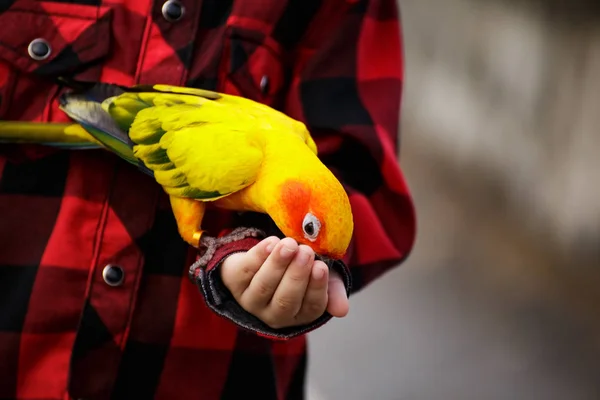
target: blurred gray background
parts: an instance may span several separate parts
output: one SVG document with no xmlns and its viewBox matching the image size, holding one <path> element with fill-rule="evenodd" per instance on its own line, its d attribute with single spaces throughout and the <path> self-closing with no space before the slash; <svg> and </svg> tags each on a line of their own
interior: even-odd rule
<svg viewBox="0 0 600 400">
<path fill-rule="evenodd" d="M 352 298 L 350 315 L 310 334 L 309 400 L 600 400 L 600 5 L 597 1 L 425 0 L 400 0 L 406 60 L 406 84 L 403 97 L 401 164 L 413 193 L 418 213 L 418 235 L 415 249 L 408 261 Z"/>
</svg>

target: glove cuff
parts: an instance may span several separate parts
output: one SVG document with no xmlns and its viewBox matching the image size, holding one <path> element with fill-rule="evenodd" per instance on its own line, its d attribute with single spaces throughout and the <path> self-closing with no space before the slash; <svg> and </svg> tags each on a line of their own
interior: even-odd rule
<svg viewBox="0 0 600 400">
<path fill-rule="evenodd" d="M 214 312 L 227 319 L 241 328 L 255 333 L 260 336 L 275 340 L 287 340 L 307 333 L 323 325 L 333 317 L 326 312 L 316 320 L 309 324 L 279 329 L 274 329 L 270 327 L 261 320 L 243 309 L 223 283 L 220 274 L 220 267 L 225 259 L 233 254 L 247 251 L 260 242 L 261 237 L 246 237 L 241 239 L 228 242 L 217 248 L 210 260 L 205 265 L 198 265 L 197 261 L 190 269 L 190 277 L 200 290 L 208 307 Z M 327 264 L 329 268 L 338 272 L 343 279 L 348 296 L 350 292 L 351 279 L 350 271 L 342 261 L 324 259 L 316 256 Z"/>
</svg>

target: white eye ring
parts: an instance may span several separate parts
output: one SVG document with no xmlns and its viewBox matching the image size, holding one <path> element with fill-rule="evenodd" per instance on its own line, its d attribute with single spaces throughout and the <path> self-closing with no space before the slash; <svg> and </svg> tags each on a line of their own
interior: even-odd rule
<svg viewBox="0 0 600 400">
<path fill-rule="evenodd" d="M 305 238 L 312 242 L 314 242 L 318 236 L 321 227 L 321 223 L 317 217 L 310 213 L 308 213 L 304 218 L 302 225 L 303 230 Z"/>
</svg>

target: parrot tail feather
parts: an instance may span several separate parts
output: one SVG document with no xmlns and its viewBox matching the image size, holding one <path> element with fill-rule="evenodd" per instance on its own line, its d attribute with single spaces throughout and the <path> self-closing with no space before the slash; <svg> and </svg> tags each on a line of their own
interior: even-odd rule
<svg viewBox="0 0 600 400">
<path fill-rule="evenodd" d="M 81 125 L 88 131 L 98 140 L 123 157 L 131 161 L 135 160 L 133 153 L 133 143 L 129 138 L 127 134 L 121 130 L 113 119 L 103 109 L 100 103 L 90 101 L 81 95 L 68 93 L 62 95 L 59 100 L 61 109 L 72 119 Z"/>
<path fill-rule="evenodd" d="M 100 82 L 94 82 L 80 81 L 64 77 L 60 77 L 56 79 L 60 85 L 72 89 L 72 93 L 78 94 L 85 97 L 89 101 L 101 103 L 108 98 L 118 96 L 126 92 L 127 89 L 116 84 Z"/>
<path fill-rule="evenodd" d="M 96 140 L 78 124 L 72 123 L 42 123 L 23 121 L 0 121 L 0 143 L 39 144 L 66 149 L 74 149 L 78 150 L 103 148 L 102 144 Z"/>
<path fill-rule="evenodd" d="M 104 146 L 114 152 L 122 158 L 135 165 L 148 175 L 153 176 L 153 172 L 144 165 L 142 161 L 135 157 L 133 149 L 134 145 L 127 133 L 122 130 L 114 119 L 106 112 L 101 103 L 94 100 L 90 100 L 87 95 L 79 93 L 65 93 L 59 97 L 60 107 L 68 116 L 79 124 L 97 140 Z"/>
</svg>

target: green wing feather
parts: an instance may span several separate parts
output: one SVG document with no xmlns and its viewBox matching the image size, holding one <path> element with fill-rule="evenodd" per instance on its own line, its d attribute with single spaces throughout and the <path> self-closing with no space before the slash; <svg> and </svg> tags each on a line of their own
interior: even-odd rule
<svg viewBox="0 0 600 400">
<path fill-rule="evenodd" d="M 134 155 L 143 161 L 147 167 L 153 170 L 155 178 L 165 189 L 171 195 L 207 200 L 214 200 L 242 189 L 254 181 L 262 163 L 263 157 L 262 147 L 256 137 L 254 129 L 241 129 L 235 123 L 235 111 L 212 101 L 199 101 L 195 99 L 180 99 L 175 103 L 168 102 L 162 95 L 157 95 L 153 103 L 162 104 L 140 111 L 129 131 L 131 139 L 135 142 Z"/>
<path fill-rule="evenodd" d="M 126 89 L 119 87 L 112 93 L 105 85 L 101 88 L 102 97 L 89 94 L 67 94 L 62 97 L 61 108 L 98 140 L 121 157 L 132 163 L 138 163 L 148 170 L 168 194 L 202 200 L 214 200 L 244 188 L 254 182 L 263 160 L 262 146 L 256 139 L 256 130 L 246 123 L 244 127 L 236 121 L 245 114 L 236 103 L 222 104 L 223 95 L 205 90 L 164 85 L 145 86 L 141 85 Z"/>
<path fill-rule="evenodd" d="M 269 131 L 299 136 L 316 155 L 317 148 L 305 125 L 265 105 L 240 97 L 199 89 L 162 85 L 139 85 L 126 88 L 120 86 L 103 84 L 94 85 L 82 84 L 83 93 L 62 95 L 61 108 L 89 132 L 92 136 L 121 157 L 152 174 L 159 184 L 171 195 L 206 200 L 214 200 L 240 190 L 254 182 L 262 164 L 265 136 L 260 133 Z"/>
<path fill-rule="evenodd" d="M 82 95 L 73 94 L 64 96 L 61 100 L 61 109 L 71 118 L 80 124 L 96 139 L 109 149 L 113 151 L 127 161 L 142 168 L 138 160 L 133 153 L 133 144 L 126 132 L 124 132 L 113 118 L 102 109 L 102 104 L 89 100 Z"/>
</svg>

